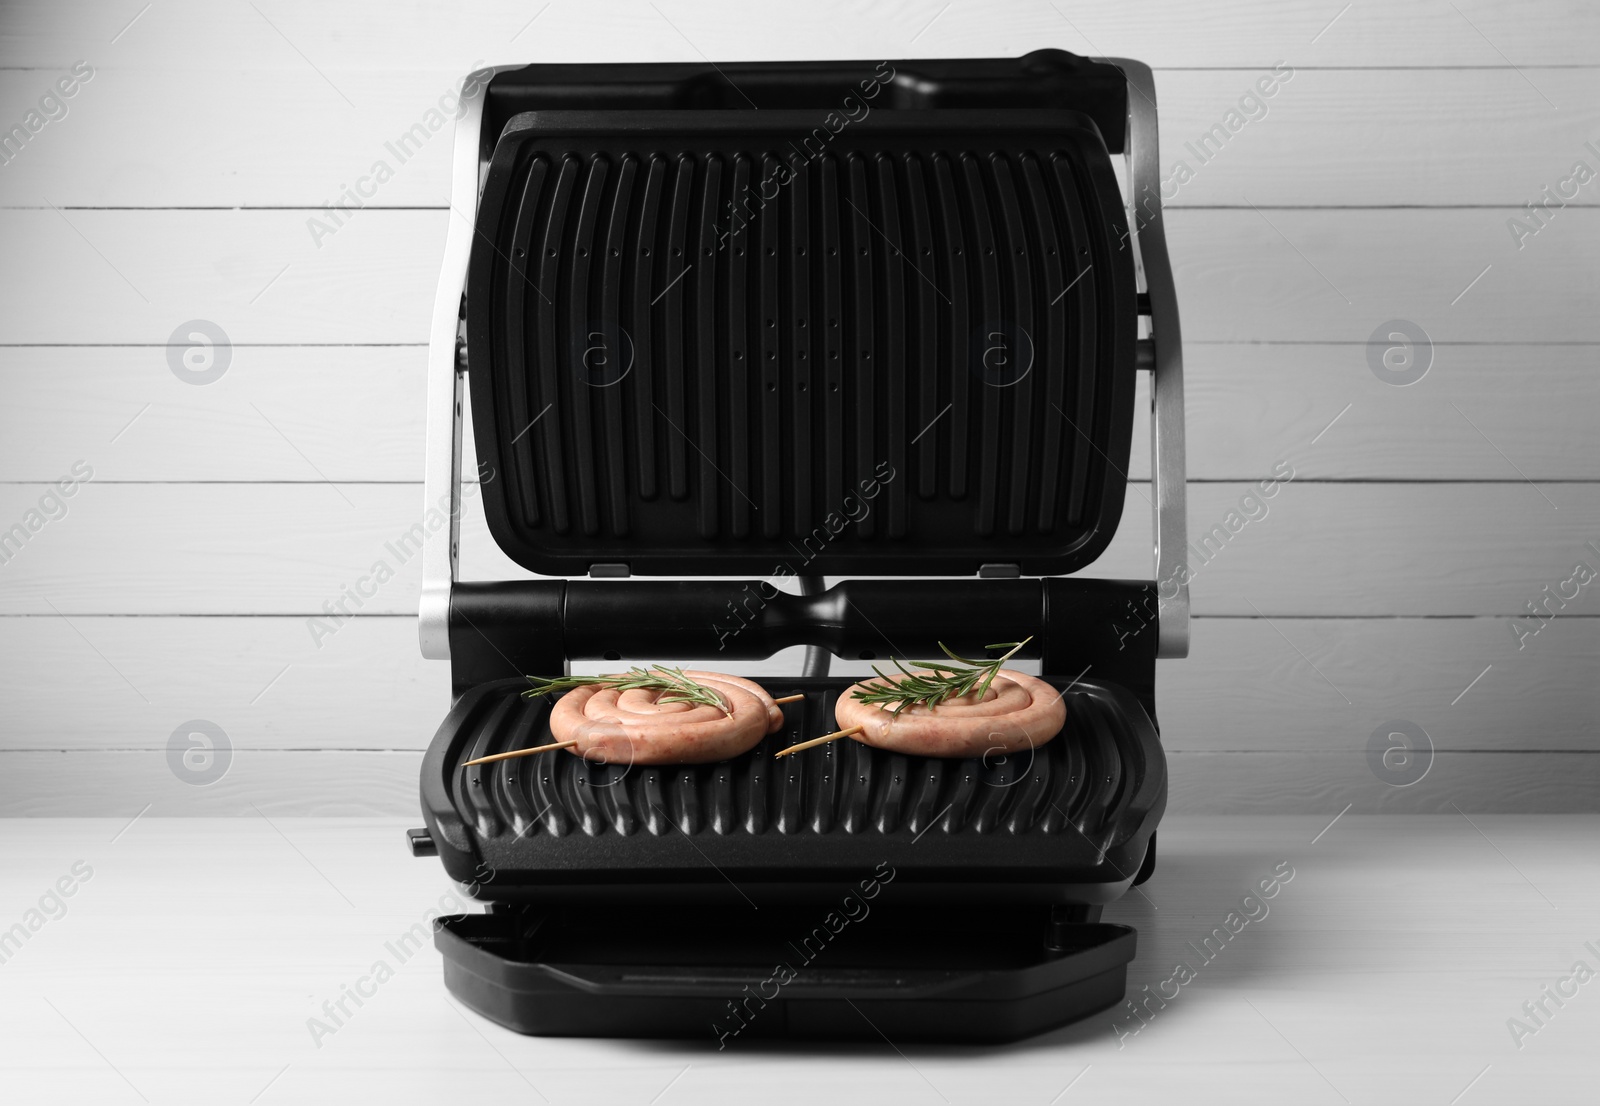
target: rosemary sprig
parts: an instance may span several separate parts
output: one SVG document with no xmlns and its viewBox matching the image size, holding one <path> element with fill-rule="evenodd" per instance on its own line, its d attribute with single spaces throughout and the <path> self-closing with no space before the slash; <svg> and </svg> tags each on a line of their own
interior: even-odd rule
<svg viewBox="0 0 1600 1106">
<path fill-rule="evenodd" d="M 596 684 L 621 691 L 640 689 L 662 691 L 657 702 L 666 703 L 684 702 L 716 707 L 726 714 L 732 713 L 729 705 L 720 693 L 688 677 L 681 668 L 654 665 L 649 668 L 634 667 L 622 674 L 595 676 L 570 676 L 547 679 L 526 678 L 534 685 L 521 694 L 530 698 L 572 690 L 580 686 Z"/>
<path fill-rule="evenodd" d="M 891 658 L 905 678 L 896 682 L 874 664 L 873 668 L 884 684 L 864 683 L 852 694 L 855 699 L 876 705 L 896 715 L 911 706 L 922 705 L 931 709 L 952 698 L 959 698 L 976 690 L 976 696 L 981 702 L 1002 666 L 1031 640 L 1031 635 L 1021 641 L 984 646 L 988 649 L 1008 649 L 1003 656 L 990 660 L 973 661 L 957 655 L 940 641 L 940 648 L 953 663 L 942 661 L 909 661 L 911 667 L 928 670 L 928 674 L 913 672 L 897 658 Z"/>
</svg>

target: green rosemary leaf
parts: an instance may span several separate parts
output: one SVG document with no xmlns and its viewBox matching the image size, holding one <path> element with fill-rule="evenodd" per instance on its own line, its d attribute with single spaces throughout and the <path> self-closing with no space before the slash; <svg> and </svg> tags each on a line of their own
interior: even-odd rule
<svg viewBox="0 0 1600 1106">
<path fill-rule="evenodd" d="M 1021 641 L 989 645 L 985 649 L 1008 649 L 1002 657 L 976 661 L 959 656 L 940 641 L 939 647 L 954 663 L 942 661 L 903 661 L 890 657 L 903 676 L 897 682 L 874 664 L 873 670 L 883 683 L 864 682 L 853 693 L 853 697 L 863 702 L 876 705 L 897 715 L 909 707 L 919 705 L 933 709 L 949 699 L 962 697 L 975 691 L 979 700 L 985 696 L 1002 666 L 1031 640 L 1031 635 Z M 925 671 L 914 673 L 906 664 Z"/>
<path fill-rule="evenodd" d="M 634 667 L 622 674 L 595 676 L 569 676 L 545 679 L 526 677 L 533 686 L 524 691 L 523 695 L 530 698 L 565 692 L 586 685 L 596 685 L 621 691 L 632 690 L 653 690 L 662 692 L 657 702 L 668 703 L 681 702 L 712 706 L 729 715 L 731 709 L 720 693 L 688 677 L 681 668 L 673 668 L 658 664 L 648 668 Z"/>
</svg>

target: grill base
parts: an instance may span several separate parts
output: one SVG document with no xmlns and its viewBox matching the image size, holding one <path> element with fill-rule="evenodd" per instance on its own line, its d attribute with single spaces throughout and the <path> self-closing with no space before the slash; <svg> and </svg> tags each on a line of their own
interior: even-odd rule
<svg viewBox="0 0 1600 1106">
<path fill-rule="evenodd" d="M 853 682 L 849 677 L 764 679 L 775 695 L 802 692 L 806 700 L 786 707 L 787 726 L 749 752 L 718 764 L 660 767 L 598 766 L 561 751 L 462 770 L 463 760 L 549 742 L 548 703 L 521 698 L 526 680 L 499 681 L 475 688 L 459 699 L 431 744 L 422 769 L 422 803 L 431 839 L 449 874 L 484 899 L 500 902 L 651 901 L 662 904 L 827 901 L 832 885 L 850 885 L 883 862 L 898 870 L 903 896 L 947 903 L 1105 903 L 1121 895 L 1138 872 L 1166 799 L 1166 762 L 1153 724 L 1135 696 L 1111 681 L 1053 679 L 1067 705 L 1067 728 L 1033 753 L 961 760 L 900 756 L 845 739 L 777 762 L 775 751 L 833 728 L 833 700 Z"/>
<path fill-rule="evenodd" d="M 887 884 L 868 902 L 841 886 L 835 894 L 836 910 L 825 912 L 680 909 L 648 913 L 648 940 L 640 940 L 644 919 L 634 912 L 588 908 L 509 910 L 444 918 L 436 935 L 450 992 L 473 1010 L 514 1031 L 543 1036 L 608 1036 L 715 1039 L 723 1049 L 770 1037 L 841 1039 L 1000 1042 L 1020 1039 L 1106 1009 L 1121 1000 L 1136 940 L 1132 928 L 1089 921 L 1099 909 L 1031 908 L 926 911 L 892 903 L 897 888 Z"/>
</svg>

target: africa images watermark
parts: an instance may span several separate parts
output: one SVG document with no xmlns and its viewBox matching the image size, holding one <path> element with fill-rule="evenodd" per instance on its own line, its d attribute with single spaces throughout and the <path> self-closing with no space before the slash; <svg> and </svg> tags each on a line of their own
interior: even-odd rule
<svg viewBox="0 0 1600 1106">
<path fill-rule="evenodd" d="M 727 609 L 735 624 L 729 626 L 716 621 L 711 626 L 717 633 L 720 651 L 726 648 L 727 641 L 750 625 L 768 603 L 782 593 L 772 582 L 804 574 L 804 570 L 853 523 L 858 524 L 870 514 L 872 502 L 897 476 L 897 472 L 888 462 L 880 461 L 874 469 L 872 477 L 858 480 L 857 494 L 846 495 L 838 510 L 829 511 L 819 524 L 796 545 L 791 544 L 800 558 L 798 571 L 788 562 L 780 562 L 766 579 L 755 584 L 745 583 L 740 601 L 728 601 Z"/>
<path fill-rule="evenodd" d="M 1223 922 L 1201 938 L 1198 945 L 1192 940 L 1185 945 L 1193 957 L 1177 962 L 1169 977 L 1157 983 L 1153 992 L 1149 983 L 1141 986 L 1144 997 L 1136 1002 L 1132 998 L 1124 1001 L 1120 1021 L 1114 1021 L 1111 1026 L 1120 1048 L 1125 1048 L 1128 1039 L 1136 1036 L 1155 1020 L 1158 1013 L 1181 996 L 1183 988 L 1193 982 L 1204 968 L 1217 959 L 1227 947 L 1243 933 L 1250 923 L 1263 921 L 1271 912 L 1266 900 L 1275 898 L 1297 873 L 1286 859 L 1276 865 L 1271 876 L 1260 879 L 1251 891 L 1242 897 L 1236 910 L 1229 912 Z"/>
<path fill-rule="evenodd" d="M 1370 735 L 1366 747 L 1367 764 L 1374 777 L 1391 787 L 1402 788 L 1413 786 L 1427 776 L 1434 759 L 1434 748 L 1429 734 L 1420 726 L 1406 719 L 1395 719 L 1379 725 Z"/>
<path fill-rule="evenodd" d="M 1576 161 L 1568 175 L 1545 187 L 1539 197 L 1525 204 L 1521 215 L 1509 217 L 1506 221 L 1507 228 L 1519 250 L 1525 248 L 1529 239 L 1539 234 L 1559 212 L 1578 197 L 1582 188 L 1600 175 L 1585 160 Z M 1600 160 L 1600 149 L 1594 141 L 1588 141 L 1583 148 Z"/>
<path fill-rule="evenodd" d="M 722 249 L 732 236 L 743 231 L 751 218 L 773 201 L 790 182 L 812 162 L 821 158 L 836 137 L 849 125 L 865 120 L 872 110 L 868 102 L 879 94 L 883 85 L 895 80 L 896 70 L 886 62 L 880 62 L 870 77 L 859 82 L 860 93 L 852 92 L 844 96 L 839 110 L 828 112 L 819 126 L 791 146 L 798 155 L 794 164 L 780 160 L 769 173 L 758 182 L 745 187 L 743 195 L 727 202 L 725 213 L 729 226 L 719 233 L 717 249 Z"/>
<path fill-rule="evenodd" d="M 1250 124 L 1266 119 L 1271 109 L 1268 103 L 1295 74 L 1294 68 L 1281 61 L 1271 69 L 1262 72 L 1252 85 L 1220 119 L 1192 140 L 1184 143 L 1183 148 L 1197 162 L 1196 167 L 1180 157 L 1159 182 L 1159 202 L 1165 204 L 1175 200 L 1183 188 L 1197 178 L 1199 169 L 1217 158 L 1229 142 Z M 1146 194 L 1136 208 L 1136 225 L 1129 225 L 1121 244 L 1126 246 L 1127 238 L 1156 215 L 1157 195 Z"/>
<path fill-rule="evenodd" d="M 396 976 L 398 970 L 430 944 L 430 937 L 442 915 L 466 913 L 467 902 L 453 891 L 439 897 L 422 919 L 383 944 L 385 955 L 378 958 L 352 983 L 341 983 L 333 998 L 323 1000 L 320 1009 L 321 1017 L 314 1016 L 306 1019 L 306 1027 L 316 1048 L 321 1049 L 326 1041 L 349 1023 L 369 999 L 376 997 L 379 988 Z M 468 897 L 475 898 L 484 884 L 492 881 L 497 873 L 480 860 L 471 883 L 459 885 Z"/>
<path fill-rule="evenodd" d="M 1157 611 L 1150 606 L 1175 599 L 1181 586 L 1190 584 L 1201 568 L 1211 563 L 1250 523 L 1263 521 L 1270 513 L 1268 502 L 1279 494 L 1282 485 L 1292 482 L 1296 474 L 1294 467 L 1286 460 L 1276 464 L 1269 478 L 1258 481 L 1239 500 L 1237 509 L 1228 511 L 1222 521 L 1201 532 L 1196 540 L 1189 543 L 1185 551 L 1194 557 L 1181 560 L 1158 582 L 1154 596 L 1147 595 L 1142 604 L 1129 599 L 1125 608 L 1133 623 L 1127 626 L 1113 621 L 1113 631 L 1118 634 L 1118 650 L 1126 648 L 1127 640 L 1136 636 L 1154 622 Z"/>
<path fill-rule="evenodd" d="M 1262 72 L 1253 84 L 1219 120 L 1191 141 L 1184 142 L 1183 148 L 1202 168 L 1218 156 L 1230 141 L 1251 123 L 1264 120 L 1270 112 L 1269 102 L 1296 73 L 1292 67 L 1281 61 L 1271 69 Z M 1197 170 L 1180 157 L 1160 182 L 1161 201 L 1167 204 L 1177 198 L 1182 188 L 1196 178 Z"/>
<path fill-rule="evenodd" d="M 396 170 L 414 158 L 431 138 L 445 128 L 448 122 L 460 116 L 462 101 L 476 95 L 486 74 L 476 62 L 472 71 L 439 96 L 418 120 L 392 141 L 383 143 L 386 156 L 375 160 L 366 174 L 358 177 L 353 185 L 340 184 L 340 193 L 335 199 L 323 204 L 318 215 L 307 218 L 306 225 L 314 245 L 320 249 L 325 239 L 333 235 L 346 224 L 353 213 L 362 209 L 395 176 Z"/>
<path fill-rule="evenodd" d="M 21 121 L 0 132 L 0 164 L 10 164 L 34 138 L 43 131 L 48 124 L 66 118 L 70 110 L 66 101 L 75 96 L 95 75 L 94 68 L 79 60 L 68 73 L 56 80 L 49 90 L 40 97 L 36 108 L 28 111 Z"/>
<path fill-rule="evenodd" d="M 344 584 L 336 598 L 323 601 L 323 616 L 309 616 L 305 623 L 314 645 L 320 650 L 326 639 L 341 630 L 369 600 L 375 598 L 383 586 L 395 577 L 399 568 L 421 553 L 425 537 L 449 525 L 452 516 L 459 518 L 460 511 L 476 485 L 463 482 L 458 503 L 452 512 L 449 494 L 441 496 L 437 505 L 428 508 L 421 519 L 383 545 L 386 555 L 376 559 L 365 574 L 357 578 L 354 585 Z"/>
<path fill-rule="evenodd" d="M 208 786 L 219 781 L 227 774 L 233 759 L 233 747 L 227 734 L 218 724 L 202 718 L 194 718 L 179 724 L 169 736 L 166 748 L 166 759 L 172 775 L 183 783 L 193 786 Z"/>
<path fill-rule="evenodd" d="M 1595 977 L 1595 971 L 1584 960 L 1580 959 L 1573 963 L 1567 975 L 1557 978 L 1554 983 L 1541 985 L 1539 996 L 1522 1004 L 1521 1009 L 1524 1018 L 1510 1017 L 1505 1022 L 1513 1042 L 1520 1051 L 1525 1045 L 1526 1038 L 1537 1035 L 1567 1005 L 1562 999 L 1571 1000 L 1580 993 L 1580 988 Z M 1600 961 L 1600 949 L 1592 940 L 1583 946 Z"/>
<path fill-rule="evenodd" d="M 881 861 L 868 879 L 860 880 L 857 890 L 851 890 L 844 895 L 839 909 L 831 911 L 796 944 L 791 940 L 788 946 L 795 952 L 801 968 L 811 964 L 850 924 L 864 921 L 871 913 L 866 901 L 875 898 L 896 876 L 896 870 L 886 861 Z M 731 1020 L 727 1029 L 714 1022 L 710 1028 L 719 1041 L 719 1049 L 726 1048 L 729 1040 L 745 1030 L 768 1003 L 777 999 L 782 989 L 798 977 L 798 969 L 785 960 L 777 963 L 768 977 L 752 987 L 746 983 L 741 997 L 727 1001 L 727 1011 Z"/>
<path fill-rule="evenodd" d="M 72 863 L 68 871 L 59 877 L 37 900 L 37 905 L 24 911 L 20 920 L 4 930 L 0 930 L 0 966 L 9 963 L 27 942 L 48 923 L 65 917 L 69 909 L 66 900 L 76 895 L 83 884 L 91 880 L 95 872 L 86 861 L 79 860 Z"/>
<path fill-rule="evenodd" d="M 1541 599 L 1527 601 L 1526 610 L 1530 622 L 1514 617 L 1509 624 L 1518 643 L 1519 651 L 1525 649 L 1529 639 L 1537 635 L 1571 603 L 1579 599 L 1584 588 L 1596 578 L 1598 572 L 1586 561 L 1579 561 L 1574 566 L 1571 575 L 1555 584 L 1544 584 Z M 1593 540 L 1585 544 L 1584 549 L 1600 558 L 1600 548 Z"/>
<path fill-rule="evenodd" d="M 0 533 L 0 565 L 8 565 L 22 550 L 24 546 L 49 523 L 66 517 L 70 509 L 66 501 L 76 495 L 80 485 L 93 479 L 93 468 L 81 459 L 72 465 L 69 471 L 38 498 L 36 505 L 24 512 L 20 520 Z"/>
</svg>

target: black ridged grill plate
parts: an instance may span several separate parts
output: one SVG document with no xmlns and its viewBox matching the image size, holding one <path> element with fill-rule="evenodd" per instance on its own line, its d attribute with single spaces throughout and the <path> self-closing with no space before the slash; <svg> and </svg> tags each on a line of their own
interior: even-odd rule
<svg viewBox="0 0 1600 1106">
<path fill-rule="evenodd" d="M 639 879 L 718 880 L 708 864 L 772 878 L 808 871 L 868 869 L 888 855 L 927 870 L 959 870 L 993 879 L 1031 871 L 1036 879 L 1074 865 L 1096 866 L 1107 850 L 1147 836 L 1165 801 L 1165 763 L 1153 725 L 1134 697 L 1116 685 L 1080 679 L 1064 692 L 1067 727 L 1058 737 L 1029 753 L 966 759 L 906 757 L 845 739 L 777 761 L 775 751 L 833 729 L 833 702 L 852 682 L 844 677 L 762 681 L 775 696 L 803 692 L 806 700 L 785 706 L 786 727 L 744 755 L 716 764 L 688 766 L 602 766 L 561 750 L 462 770 L 468 759 L 550 742 L 547 701 L 522 698 L 525 681 L 511 680 L 481 685 L 460 699 L 432 743 L 423 770 L 423 807 L 448 866 L 484 859 L 510 883 L 560 878 L 559 872 L 632 873 Z"/>
<path fill-rule="evenodd" d="M 957 110 L 876 111 L 832 134 L 817 111 L 526 112 L 508 123 L 486 173 L 466 297 L 471 391 L 486 514 L 497 543 L 527 569 L 553 575 L 585 574 L 593 564 L 627 564 L 635 574 L 736 574 L 786 565 L 797 573 L 969 574 L 988 561 L 1018 563 L 1025 574 L 1060 574 L 1084 567 L 1108 545 L 1121 514 L 1131 428 L 1137 301 L 1125 216 L 1105 145 L 1088 117 L 1072 111 L 1014 110 L 1005 116 Z"/>
</svg>

